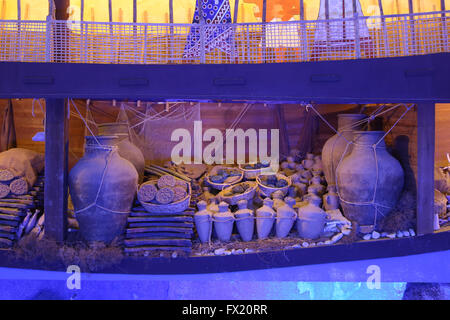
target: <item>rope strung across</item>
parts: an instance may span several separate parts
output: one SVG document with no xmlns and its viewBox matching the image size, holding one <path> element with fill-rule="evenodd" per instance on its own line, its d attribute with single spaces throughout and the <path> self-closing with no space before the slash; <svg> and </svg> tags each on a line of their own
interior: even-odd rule
<svg viewBox="0 0 450 320">
<path fill-rule="evenodd" d="M 336 167 L 336 172 L 334 172 L 336 184 L 336 191 L 341 201 L 347 204 L 357 206 L 371 206 L 375 209 L 374 222 L 375 227 L 378 215 L 379 214 L 385 216 L 378 208 L 392 209 L 392 207 L 385 206 L 376 202 L 377 191 L 379 176 L 379 172 L 377 152 L 376 150 L 378 145 L 382 142 L 387 135 L 391 132 L 410 110 L 415 105 L 398 104 L 391 107 L 386 110 L 382 111 L 385 107 L 384 105 L 379 108 L 367 118 L 353 123 L 339 132 L 310 104 L 305 106 L 307 110 L 312 109 L 333 131 L 347 142 L 346 147 L 340 158 L 337 166 Z M 342 132 L 347 131 L 359 126 L 364 123 L 369 122 L 381 115 L 396 109 L 402 105 L 406 109 L 385 134 L 374 144 L 370 146 L 373 150 L 374 158 L 376 166 L 376 176 L 373 196 L 371 201 L 361 202 L 354 202 L 344 199 L 341 195 L 338 185 L 339 185 L 338 180 L 337 170 L 344 158 L 346 156 L 351 145 L 355 145 L 366 146 L 347 139 L 342 134 Z"/>
</svg>

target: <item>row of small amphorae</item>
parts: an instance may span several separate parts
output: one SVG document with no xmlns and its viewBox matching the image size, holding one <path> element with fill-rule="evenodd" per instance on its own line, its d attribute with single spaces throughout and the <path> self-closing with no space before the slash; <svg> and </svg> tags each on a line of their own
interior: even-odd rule
<svg viewBox="0 0 450 320">
<path fill-rule="evenodd" d="M 265 198 L 262 207 L 258 208 L 255 212 L 247 207 L 247 200 L 240 200 L 238 203 L 238 209 L 234 214 L 229 210 L 229 206 L 226 202 L 222 202 L 215 206 L 214 204 L 207 207 L 206 201 L 200 201 L 197 205 L 199 211 L 195 214 L 194 219 L 198 235 L 201 242 L 207 242 L 211 240 L 213 231 L 218 239 L 226 242 L 231 239 L 234 223 L 243 241 L 252 241 L 256 229 L 257 239 L 266 239 L 274 228 L 277 239 L 287 237 L 295 223 L 298 234 L 301 238 L 312 239 L 318 238 L 322 232 L 327 215 L 320 207 L 320 198 L 311 198 L 309 204 L 297 209 L 293 207 L 296 202 L 294 198 L 286 197 L 282 205 L 274 210 L 273 206 L 274 202 L 271 198 Z M 321 210 L 321 219 L 318 219 L 318 215 Z"/>
</svg>

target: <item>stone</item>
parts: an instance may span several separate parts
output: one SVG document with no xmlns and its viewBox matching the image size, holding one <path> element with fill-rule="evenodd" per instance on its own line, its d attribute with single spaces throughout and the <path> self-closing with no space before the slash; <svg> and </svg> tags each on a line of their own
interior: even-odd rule
<svg viewBox="0 0 450 320">
<path fill-rule="evenodd" d="M 216 249 L 214 252 L 215 255 L 223 255 L 225 251 L 225 249 L 223 248 L 218 248 L 220 249 Z"/>
<path fill-rule="evenodd" d="M 238 249 L 234 251 L 234 254 L 242 254 L 245 252 L 241 249 Z"/>
<path fill-rule="evenodd" d="M 410 235 L 409 231 L 402 231 L 404 237 L 409 237 Z"/>
<path fill-rule="evenodd" d="M 323 243 L 326 245 L 332 244 L 332 241 L 331 240 L 327 240 Z"/>
<path fill-rule="evenodd" d="M 386 235 L 387 237 L 392 239 L 396 238 L 396 233 L 390 233 Z"/>
<path fill-rule="evenodd" d="M 364 240 L 370 240 L 372 236 L 370 235 L 372 234 L 365 234 L 363 237 Z"/>
<path fill-rule="evenodd" d="M 301 245 L 300 244 L 296 244 L 291 247 L 293 248 L 301 248 Z"/>
<path fill-rule="evenodd" d="M 331 240 L 334 243 L 338 242 L 341 238 L 342 240 L 343 234 L 344 233 L 338 233 L 332 237 Z"/>
<path fill-rule="evenodd" d="M 402 231 L 398 231 L 396 234 L 397 237 L 399 238 L 403 237 L 403 232 Z"/>
<path fill-rule="evenodd" d="M 178 255 L 177 252 L 173 252 L 172 254 L 172 258 L 177 258 Z"/>
<path fill-rule="evenodd" d="M 229 250 L 225 250 L 224 253 L 226 255 L 230 255 L 233 253 Z"/>
<path fill-rule="evenodd" d="M 387 232 L 382 232 L 381 235 L 382 239 L 383 238 L 387 237 Z"/>
<path fill-rule="evenodd" d="M 377 231 L 373 231 L 371 235 L 373 239 L 379 239 L 381 235 Z"/>
<path fill-rule="evenodd" d="M 244 253 L 251 253 L 256 252 L 252 249 L 246 248 L 244 251 Z"/>
<path fill-rule="evenodd" d="M 312 247 L 316 246 L 316 243 L 312 242 L 314 243 L 310 243 L 311 248 Z"/>
<path fill-rule="evenodd" d="M 321 242 L 317 242 L 316 245 L 319 246 L 324 245 L 324 242 L 320 241 Z"/>
<path fill-rule="evenodd" d="M 302 243 L 302 247 L 306 248 L 309 247 L 309 243 L 305 241 L 305 242 Z"/>
<path fill-rule="evenodd" d="M 343 235 L 347 235 L 346 236 L 351 234 L 351 229 L 346 228 L 342 228 L 344 229 L 341 229 L 341 232 Z"/>
<path fill-rule="evenodd" d="M 411 236 L 415 236 L 416 235 L 415 232 L 411 227 L 409 230 L 409 232 Z"/>
</svg>

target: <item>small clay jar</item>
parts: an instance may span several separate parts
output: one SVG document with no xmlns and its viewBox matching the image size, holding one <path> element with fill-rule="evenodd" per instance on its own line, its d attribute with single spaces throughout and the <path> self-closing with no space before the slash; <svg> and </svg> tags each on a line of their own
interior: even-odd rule
<svg viewBox="0 0 450 320">
<path fill-rule="evenodd" d="M 297 165 L 294 159 L 294 157 L 290 156 L 288 157 L 287 158 L 288 168 L 292 170 L 295 170 Z"/>
<path fill-rule="evenodd" d="M 297 192 L 297 194 L 302 196 L 306 194 L 307 192 L 307 190 L 308 186 L 306 184 L 302 183 L 295 183 L 294 186 L 296 188 Z"/>
<path fill-rule="evenodd" d="M 321 196 L 324 194 L 325 190 L 325 186 L 320 183 L 321 181 L 321 180 L 320 176 L 316 176 L 312 178 L 310 182 L 311 183 L 308 188 L 308 193 L 313 193 L 319 196 Z"/>
<path fill-rule="evenodd" d="M 284 203 L 283 198 L 284 200 L 284 193 L 280 190 L 276 190 L 278 191 L 273 192 L 271 196 L 272 196 L 273 202 L 273 206 L 272 206 L 275 211 L 280 207 L 286 204 Z"/>
<path fill-rule="evenodd" d="M 214 227 L 217 237 L 221 241 L 226 242 L 230 241 L 232 233 L 234 221 L 234 215 L 229 211 L 229 207 L 226 202 L 222 202 L 218 205 L 219 209 L 219 213 L 214 214 Z"/>
<path fill-rule="evenodd" d="M 328 186 L 328 193 L 326 193 L 323 197 L 323 205 L 326 211 L 330 210 L 334 210 L 339 208 L 340 200 L 339 202 L 339 197 L 336 191 L 336 186 Z"/>
<path fill-rule="evenodd" d="M 319 199 L 313 197 L 308 201 L 308 205 L 298 208 L 297 230 L 299 237 L 307 239 L 315 239 L 319 237 L 322 233 L 324 229 L 326 221 L 327 215 L 320 207 L 320 197 Z"/>
<path fill-rule="evenodd" d="M 269 198 L 265 198 L 263 204 L 263 206 L 256 211 L 256 224 L 258 239 L 264 239 L 268 237 L 273 227 L 275 216 L 275 212 L 272 207 L 273 207 L 273 201 Z"/>
<path fill-rule="evenodd" d="M 215 197 L 214 197 L 210 199 L 210 202 L 208 206 L 207 207 L 208 211 L 210 211 L 214 216 L 214 214 L 219 212 L 219 205 L 218 207 L 219 200 Z"/>
<path fill-rule="evenodd" d="M 315 162 L 314 159 L 314 154 L 308 153 L 307 152 L 306 158 L 302 162 L 303 167 L 308 170 L 312 168 Z"/>
<path fill-rule="evenodd" d="M 243 241 L 251 241 L 253 237 L 254 229 L 254 214 L 253 210 L 247 208 L 247 204 L 248 204 L 247 200 L 243 199 L 243 200 L 238 201 L 238 211 L 235 212 L 236 224 L 240 236 Z"/>
<path fill-rule="evenodd" d="M 196 204 L 199 211 L 197 211 L 194 216 L 194 221 L 199 238 L 202 243 L 209 242 L 210 240 L 212 229 L 212 213 L 207 210 L 207 203 L 204 201 L 200 201 Z"/>
<path fill-rule="evenodd" d="M 306 193 L 308 194 L 304 195 L 303 200 L 308 202 L 313 201 L 315 202 L 313 203 L 318 203 L 318 206 L 321 207 L 322 205 L 322 198 L 317 195 L 318 194 L 312 193 Z"/>
<path fill-rule="evenodd" d="M 203 187 L 203 199 L 206 201 L 208 201 L 214 197 L 215 197 L 210 191 L 209 187 Z"/>
<path fill-rule="evenodd" d="M 296 202 L 293 198 L 289 197 L 285 197 L 285 204 L 277 210 L 276 223 L 276 238 L 283 238 L 287 236 L 291 230 L 297 217 L 297 213 L 293 208 Z"/>
<path fill-rule="evenodd" d="M 301 182 L 306 183 L 313 177 L 313 173 L 309 170 L 305 170 L 301 172 L 301 178 L 304 178 L 299 180 Z"/>
</svg>

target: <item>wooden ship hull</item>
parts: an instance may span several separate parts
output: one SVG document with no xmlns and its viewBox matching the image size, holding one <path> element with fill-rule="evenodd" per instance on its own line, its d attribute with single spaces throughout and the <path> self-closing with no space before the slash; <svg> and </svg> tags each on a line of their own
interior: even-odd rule
<svg viewBox="0 0 450 320">
<path fill-rule="evenodd" d="M 332 116 L 341 111 L 365 104 L 401 103 L 416 105 L 404 123 L 393 131 L 392 141 L 399 136 L 406 135 L 410 138 L 403 156 L 409 157 L 411 168 L 405 175 L 417 193 L 416 220 L 416 236 L 391 239 L 380 239 L 311 247 L 270 250 L 227 255 L 163 257 L 126 256 L 112 264 L 99 267 L 91 272 L 152 274 L 203 273 L 228 272 L 393 257 L 448 250 L 450 246 L 450 229 L 444 226 L 437 232 L 434 227 L 434 177 L 436 134 L 436 112 L 438 104 L 450 103 L 449 77 L 450 71 L 450 54 L 447 49 L 413 55 L 404 54 L 398 57 L 366 55 L 356 36 L 353 48 L 359 45 L 363 52 L 356 50 L 355 59 L 316 61 L 308 58 L 297 61 L 274 60 L 269 63 L 249 63 L 244 59 L 234 63 L 228 58 L 213 58 L 211 63 L 152 64 L 125 61 L 108 64 L 91 62 L 87 54 L 71 58 L 69 51 L 54 56 L 50 61 L 26 62 L 19 59 L 4 59 L 0 63 L 0 99 L 29 99 L 40 98 L 46 100 L 45 151 L 46 156 L 44 205 L 45 213 L 45 235 L 62 243 L 67 239 L 67 174 L 74 161 L 69 155 L 69 135 L 78 135 L 77 140 L 71 142 L 82 155 L 84 128 L 79 119 L 69 119 L 67 99 L 73 99 L 78 106 L 85 105 L 87 99 L 99 101 L 113 100 L 205 103 L 212 121 L 222 122 L 213 116 L 221 103 L 233 105 L 237 114 L 245 102 L 259 105 L 253 120 L 261 115 L 260 110 L 269 106 L 271 111 L 267 117 L 275 119 L 281 131 L 283 147 L 289 146 L 289 122 L 295 122 L 295 109 L 307 102 L 322 106 Z M 25 260 L 16 251 L 0 249 L 0 266 L 52 270 L 65 270 L 66 264 Z M 56 18 L 65 21 L 67 1 L 57 1 Z M 189 245 L 186 238 L 167 241 L 158 245 Z M 63 49 L 68 38 L 55 36 L 56 46 Z M 448 130 L 438 129 L 439 138 L 447 136 Z M 151 222 L 131 218 L 135 224 Z M 156 243 L 148 239 L 142 246 Z M 396 115 L 388 122 L 397 120 L 400 115 Z M 125 240 L 133 244 L 133 236 Z M 177 218 L 184 218 L 191 214 L 184 214 Z M 191 228 L 190 221 L 182 221 Z M 266 59 L 263 53 L 259 59 Z M 292 124 L 294 131 L 299 129 Z"/>
</svg>

